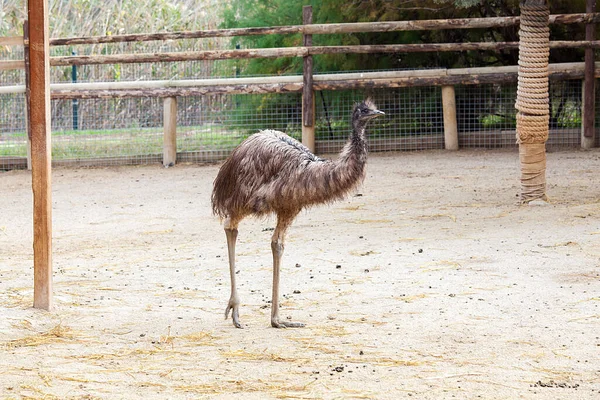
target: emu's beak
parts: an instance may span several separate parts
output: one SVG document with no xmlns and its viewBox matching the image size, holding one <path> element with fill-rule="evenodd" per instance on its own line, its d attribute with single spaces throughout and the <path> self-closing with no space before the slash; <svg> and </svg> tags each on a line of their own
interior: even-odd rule
<svg viewBox="0 0 600 400">
<path fill-rule="evenodd" d="M 385 115 L 385 113 L 379 110 L 373 110 L 371 115 L 369 116 L 372 118 L 374 118 Z"/>
</svg>

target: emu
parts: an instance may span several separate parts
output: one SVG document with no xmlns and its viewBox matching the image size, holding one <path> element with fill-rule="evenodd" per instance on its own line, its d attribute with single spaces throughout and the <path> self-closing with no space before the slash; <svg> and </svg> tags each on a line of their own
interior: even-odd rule
<svg viewBox="0 0 600 400">
<path fill-rule="evenodd" d="M 234 327 L 244 328 L 239 319 L 240 300 L 236 285 L 235 248 L 240 220 L 250 215 L 263 216 L 274 212 L 277 217 L 277 223 L 271 241 L 273 260 L 273 279 L 271 313 L 271 325 L 276 328 L 303 327 L 302 323 L 282 321 L 279 316 L 279 294 L 280 266 L 283 253 L 286 231 L 300 211 L 306 207 L 318 204 L 329 203 L 343 198 L 364 179 L 367 150 L 366 130 L 369 120 L 385 114 L 378 110 L 371 100 L 367 99 L 354 107 L 351 118 L 352 128 L 351 136 L 336 160 L 328 160 L 317 157 L 298 141 L 279 131 L 269 130 L 261 131 L 249 137 L 236 148 L 222 166 L 215 180 L 211 200 L 214 214 L 225 219 L 224 225 L 227 241 L 231 283 L 231 294 L 224 314 L 227 320 L 231 311 Z"/>
</svg>

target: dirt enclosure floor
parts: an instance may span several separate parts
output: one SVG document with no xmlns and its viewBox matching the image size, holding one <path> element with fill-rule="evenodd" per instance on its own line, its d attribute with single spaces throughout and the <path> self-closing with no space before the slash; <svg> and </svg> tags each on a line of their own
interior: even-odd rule
<svg viewBox="0 0 600 400">
<path fill-rule="evenodd" d="M 237 275 L 242 303 L 241 320 L 247 329 L 236 329 L 223 315 L 230 291 L 225 236 L 219 220 L 211 215 L 210 191 L 219 166 L 180 165 L 167 169 L 157 166 L 53 170 L 54 266 L 55 311 L 32 310 L 32 200 L 30 174 L 26 171 L 0 172 L 0 398 L 175 399 L 280 399 L 600 399 L 600 150 L 588 151 L 561 151 L 548 154 L 548 205 L 519 206 L 518 155 L 513 151 L 443 151 L 371 155 L 365 184 L 349 200 L 304 211 L 292 226 L 286 245 L 282 274 L 282 317 L 307 323 L 306 328 L 278 330 L 270 327 L 272 219 L 248 219 L 240 225 Z"/>
</svg>

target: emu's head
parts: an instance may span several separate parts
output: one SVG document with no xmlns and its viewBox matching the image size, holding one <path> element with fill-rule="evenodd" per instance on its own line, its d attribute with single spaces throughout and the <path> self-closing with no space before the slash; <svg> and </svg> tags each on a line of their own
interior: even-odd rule
<svg viewBox="0 0 600 400">
<path fill-rule="evenodd" d="M 357 122 L 363 122 L 363 124 L 372 119 L 386 114 L 381 111 L 379 111 L 371 99 L 367 98 L 366 100 L 361 103 L 355 105 L 352 115 L 352 120 L 353 124 Z"/>
</svg>

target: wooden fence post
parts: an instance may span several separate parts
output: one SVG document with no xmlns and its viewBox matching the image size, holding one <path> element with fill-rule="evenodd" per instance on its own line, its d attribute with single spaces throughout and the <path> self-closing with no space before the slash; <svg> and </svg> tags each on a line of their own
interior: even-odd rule
<svg viewBox="0 0 600 400">
<path fill-rule="evenodd" d="M 583 96 L 582 113 L 583 111 L 582 122 L 582 128 L 581 147 L 585 149 L 594 147 L 595 143 L 595 72 L 594 48 L 585 48 L 585 62 Z M 595 40 L 595 24 L 590 23 L 586 25 L 586 40 Z M 586 0 L 586 13 L 594 13 L 596 0 Z"/>
<path fill-rule="evenodd" d="M 177 141 L 176 137 L 177 119 L 177 97 L 168 97 L 164 99 L 164 130 L 163 153 L 163 166 L 166 167 L 174 166 L 176 162 L 177 152 Z"/>
<path fill-rule="evenodd" d="M 312 56 L 308 55 L 303 57 L 303 81 L 302 104 L 302 143 L 313 152 L 315 151 L 315 111 L 313 83 L 313 61 Z M 303 6 L 303 24 L 307 25 L 312 23 L 312 6 Z M 303 45 L 307 47 L 312 46 L 312 35 L 303 35 Z"/>
<path fill-rule="evenodd" d="M 51 310 L 53 306 L 52 291 L 52 213 L 51 180 L 50 89 L 49 74 L 50 70 L 49 53 L 48 4 L 47 0 L 28 0 L 29 42 L 29 87 L 32 179 L 33 201 L 33 239 L 34 261 L 34 307 L 47 310 Z"/>
<path fill-rule="evenodd" d="M 29 24 L 27 20 L 25 20 L 23 26 L 24 57 L 25 73 L 25 88 L 26 86 L 25 95 L 25 126 L 27 134 L 27 168 L 29 171 L 32 169 L 31 156 L 31 135 L 30 108 L 30 71 L 29 64 L 30 66 L 29 55 Z"/>
<path fill-rule="evenodd" d="M 442 86 L 442 95 L 443 117 L 444 128 L 445 148 L 448 150 L 458 150 L 459 148 L 456 110 L 455 91 L 454 86 Z"/>
<path fill-rule="evenodd" d="M 586 117 L 590 111 L 588 103 L 589 97 L 585 94 L 589 83 L 582 79 L 582 101 L 581 110 L 582 114 L 581 137 L 581 149 L 589 149 L 594 147 L 595 143 L 595 135 L 591 136 L 588 136 L 589 128 L 590 121 Z M 592 117 L 591 124 L 595 123 L 594 122 Z M 592 115 L 594 115 L 594 111 L 592 108 Z M 592 124 L 592 130 L 594 127 Z M 594 132 L 594 130 L 591 131 Z"/>
</svg>

